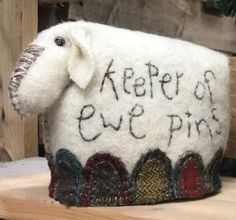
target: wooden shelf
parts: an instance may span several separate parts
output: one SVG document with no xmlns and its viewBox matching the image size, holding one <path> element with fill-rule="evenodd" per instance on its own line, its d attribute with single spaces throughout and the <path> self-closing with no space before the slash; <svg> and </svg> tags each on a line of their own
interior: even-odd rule
<svg viewBox="0 0 236 220">
<path fill-rule="evenodd" d="M 67 219 L 72 220 L 119 220 L 132 220 L 136 219 L 143 220 L 183 220 L 187 219 L 196 220 L 232 220 L 236 219 L 236 214 L 235 210 L 236 204 L 236 178 L 229 178 L 223 177 L 223 187 L 222 192 L 214 196 L 200 200 L 194 201 L 177 202 L 167 203 L 150 206 L 107 207 L 75 208 L 77 207 L 68 208 L 49 198 L 47 188 L 49 181 L 49 173 L 45 159 L 36 158 L 32 159 L 27 159 L 20 161 L 0 164 L 0 218 L 16 220 L 41 220 L 45 219 L 50 220 L 63 220 Z"/>
<path fill-rule="evenodd" d="M 67 3 L 70 1 L 68 0 L 38 0 L 39 5 L 56 4 L 59 3 Z"/>
</svg>

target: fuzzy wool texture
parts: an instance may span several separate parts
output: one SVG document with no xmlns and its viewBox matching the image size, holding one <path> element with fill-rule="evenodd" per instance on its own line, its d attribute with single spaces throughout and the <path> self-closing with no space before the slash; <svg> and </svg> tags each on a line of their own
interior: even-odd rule
<svg viewBox="0 0 236 220">
<path fill-rule="evenodd" d="M 90 156 L 100 152 L 109 153 L 121 159 L 130 174 L 140 156 L 152 149 L 161 149 L 171 160 L 173 168 L 180 155 L 188 151 L 196 152 L 202 157 L 204 165 L 207 166 L 217 151 L 226 148 L 229 131 L 230 115 L 229 90 L 229 69 L 228 58 L 224 55 L 201 46 L 175 39 L 112 27 L 100 24 L 80 21 L 60 24 L 40 33 L 33 43 L 45 49 L 22 79 L 16 94 L 22 106 L 21 112 L 28 115 L 46 112 L 47 124 L 47 151 L 54 155 L 61 148 L 65 148 L 76 154 L 83 167 Z M 67 44 L 63 47 L 55 46 L 54 39 L 59 35 L 65 38 Z"/>
</svg>

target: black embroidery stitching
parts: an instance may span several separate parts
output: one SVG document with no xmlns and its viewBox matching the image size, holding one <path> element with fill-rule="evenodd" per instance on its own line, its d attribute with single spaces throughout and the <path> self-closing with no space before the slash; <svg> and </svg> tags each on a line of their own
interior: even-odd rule
<svg viewBox="0 0 236 220">
<path fill-rule="evenodd" d="M 166 94 L 165 88 L 164 90 L 164 85 L 167 84 L 172 81 L 172 77 L 169 73 L 165 73 L 162 77 L 162 80 L 159 80 L 160 84 L 161 82 L 161 89 L 163 94 L 168 100 L 172 100 L 174 98 L 169 96 Z"/>
<path fill-rule="evenodd" d="M 205 85 L 201 82 L 199 81 L 198 80 L 194 90 L 194 95 L 197 99 L 202 100 L 204 98 L 205 94 Z M 202 85 L 204 89 L 204 91 L 202 95 L 203 96 L 198 96 L 197 91 L 197 90 L 199 87 L 199 85 Z"/>
<path fill-rule="evenodd" d="M 191 124 L 188 120 L 188 133 L 187 137 L 189 138 L 191 135 Z M 188 118 L 190 118 L 192 114 L 189 112 L 189 110 L 184 114 L 186 114 Z"/>
<path fill-rule="evenodd" d="M 95 113 L 95 107 L 91 104 L 83 106 L 80 112 L 80 116 L 77 118 L 79 121 L 78 125 L 79 129 L 79 133 L 82 139 L 87 142 L 95 141 L 101 134 L 102 133 L 99 133 L 93 137 L 91 138 L 86 138 L 82 132 L 82 128 L 81 123 L 83 120 L 87 120 L 91 118 L 92 118 Z M 90 115 L 86 117 L 82 117 L 83 115 L 84 109 L 89 107 L 90 107 L 91 107 L 93 111 L 92 110 L 92 114 L 90 114 Z"/>
<path fill-rule="evenodd" d="M 133 68 L 125 68 L 124 72 L 123 81 L 123 88 L 125 92 L 125 93 L 130 94 L 132 93 L 126 89 L 126 79 L 130 79 L 134 76 L 134 72 Z M 131 71 L 132 75 L 131 73 L 131 76 L 128 76 L 126 75 L 128 71 Z"/>
<path fill-rule="evenodd" d="M 139 77 L 135 79 L 135 84 L 133 85 L 134 87 L 135 94 L 138 98 L 139 97 L 145 96 L 146 92 L 146 89 L 144 88 L 142 93 L 138 93 L 138 88 L 142 88 L 145 84 L 145 78 L 143 77 Z M 141 83 L 137 82 L 141 80 Z"/>
<path fill-rule="evenodd" d="M 183 124 L 183 122 L 182 118 L 178 115 L 173 114 L 171 115 L 166 115 L 171 118 L 171 121 L 169 130 L 170 134 L 169 136 L 168 147 L 170 146 L 172 141 L 173 135 L 173 131 L 177 131 L 181 129 Z M 173 122 L 174 124 L 173 117 L 177 117 L 178 118 L 180 122 L 180 126 L 176 127 L 178 128 L 173 128 Z"/>
<path fill-rule="evenodd" d="M 109 122 L 106 123 L 105 119 L 102 113 L 100 113 L 100 117 L 102 118 L 103 126 L 105 128 L 111 127 L 112 128 L 117 131 L 120 130 L 123 118 L 122 115 L 120 116 L 119 121 L 117 126 L 116 126 Z"/>
<path fill-rule="evenodd" d="M 119 100 L 118 93 L 117 93 L 115 85 L 113 80 L 110 76 L 110 74 L 114 74 L 116 72 L 114 71 L 110 71 L 110 69 L 113 64 L 113 61 L 115 60 L 112 59 L 104 75 L 104 76 L 100 89 L 100 93 L 102 93 L 104 88 L 105 79 L 108 78 L 110 80 L 114 94 L 115 94 L 115 97 L 117 101 Z"/>
<path fill-rule="evenodd" d="M 176 78 L 177 82 L 176 91 L 176 95 L 180 94 L 179 93 L 179 80 L 184 74 L 185 73 L 178 74 L 178 72 L 176 72 Z"/>
<path fill-rule="evenodd" d="M 216 130 L 216 132 L 218 135 L 222 134 L 222 124 L 221 123 L 214 113 L 217 109 L 216 108 L 212 108 L 212 119 L 218 123 L 219 125 L 219 130 Z"/>
<path fill-rule="evenodd" d="M 198 134 L 199 136 L 201 133 L 201 132 L 199 128 L 202 123 L 203 122 L 204 122 L 208 129 L 210 137 L 211 137 L 211 140 L 213 138 L 211 129 L 206 120 L 205 119 L 201 119 L 197 122 L 196 120 L 195 122 Z"/>
<path fill-rule="evenodd" d="M 138 139 L 142 139 L 146 137 L 146 135 L 145 134 L 140 136 L 137 136 L 134 132 L 132 126 L 133 119 L 134 117 L 138 117 L 144 114 L 144 109 L 142 105 L 136 104 L 135 105 L 132 109 L 128 114 L 130 115 L 129 124 L 129 129 L 130 133 L 134 138 Z M 134 112 L 137 107 L 138 107 L 142 110 L 141 111 L 140 113 L 135 115 Z"/>
<path fill-rule="evenodd" d="M 210 73 L 211 73 L 211 74 L 215 80 L 216 78 L 214 72 L 210 70 L 206 70 L 208 71 L 205 71 L 204 75 L 205 81 L 207 84 L 208 92 L 209 90 L 210 100 L 211 104 L 213 104 L 213 96 L 210 85 L 210 83 L 209 85 L 210 81 L 207 77 L 207 74 Z"/>
<path fill-rule="evenodd" d="M 144 65 L 148 66 L 148 70 L 150 82 L 150 97 L 153 98 L 153 86 L 152 77 L 157 77 L 159 75 L 159 71 L 158 67 L 154 66 L 156 65 L 151 64 L 150 60 L 149 62 Z M 154 74 L 152 74 L 151 67 L 153 67 L 156 71 L 156 73 Z"/>
</svg>

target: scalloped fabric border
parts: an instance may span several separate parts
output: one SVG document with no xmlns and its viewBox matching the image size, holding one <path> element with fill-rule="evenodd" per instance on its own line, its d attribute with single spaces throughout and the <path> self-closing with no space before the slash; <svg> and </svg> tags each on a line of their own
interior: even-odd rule
<svg viewBox="0 0 236 220">
<path fill-rule="evenodd" d="M 221 184 L 218 172 L 222 157 L 223 151 L 221 150 L 217 152 L 208 166 L 205 169 L 200 155 L 193 152 L 187 152 L 180 157 L 173 170 L 170 159 L 163 152 L 158 149 L 150 151 L 142 155 L 136 164 L 131 175 L 129 176 L 124 164 L 120 159 L 107 153 L 98 153 L 89 158 L 83 168 L 75 155 L 66 149 L 59 149 L 54 160 L 51 155 L 47 154 L 48 163 L 51 171 L 51 181 L 49 187 L 49 194 L 61 203 L 68 206 L 116 206 L 129 205 L 154 204 L 179 199 L 194 199 L 201 198 L 216 192 L 221 188 Z"/>
</svg>

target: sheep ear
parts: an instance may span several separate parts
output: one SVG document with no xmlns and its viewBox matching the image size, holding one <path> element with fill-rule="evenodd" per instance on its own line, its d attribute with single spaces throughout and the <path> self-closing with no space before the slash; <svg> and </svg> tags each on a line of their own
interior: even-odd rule
<svg viewBox="0 0 236 220">
<path fill-rule="evenodd" d="M 94 74 L 95 68 L 93 54 L 91 50 L 91 44 L 90 39 L 88 35 L 85 30 L 81 30 L 73 31 L 72 29 L 71 34 L 72 53 L 69 59 L 68 67 L 68 71 L 71 79 L 82 89 L 86 88 L 90 82 Z"/>
</svg>

